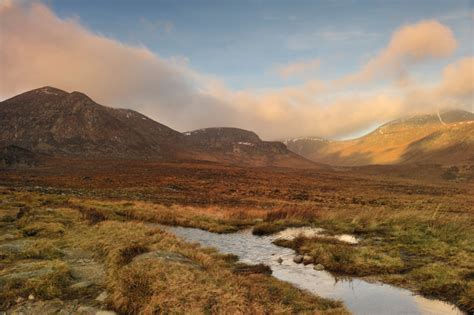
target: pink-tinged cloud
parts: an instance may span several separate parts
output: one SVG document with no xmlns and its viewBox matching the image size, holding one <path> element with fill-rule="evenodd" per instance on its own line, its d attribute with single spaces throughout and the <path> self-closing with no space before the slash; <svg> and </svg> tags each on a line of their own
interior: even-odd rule
<svg viewBox="0 0 474 315">
<path fill-rule="evenodd" d="M 438 94 L 441 96 L 447 95 L 453 98 L 462 98 L 466 97 L 470 98 L 471 105 L 474 105 L 474 94 L 474 57 L 467 57 L 457 61 L 456 63 L 447 66 L 443 71 L 443 80 L 441 85 L 438 89 Z"/>
<path fill-rule="evenodd" d="M 467 100 L 472 94 L 472 57 L 463 59 L 443 70 L 440 84 L 435 86 L 418 86 L 408 82 L 402 89 L 397 85 L 389 85 L 374 92 L 347 92 L 335 89 L 334 82 L 326 82 L 312 79 L 298 85 L 258 92 L 250 90 L 235 91 L 228 88 L 217 78 L 194 71 L 185 58 L 165 59 L 143 47 L 132 46 L 95 34 L 81 25 L 76 19 L 60 19 L 46 6 L 40 3 L 0 1 L 0 98 L 4 99 L 24 91 L 47 85 L 54 86 L 68 91 L 82 91 L 103 105 L 132 108 L 174 128 L 182 131 L 211 126 L 232 126 L 253 130 L 265 138 L 270 139 L 310 135 L 328 137 L 346 134 L 411 113 L 431 110 L 444 105 L 471 109 L 472 103 Z M 435 21 L 425 21 L 414 25 L 403 27 L 394 34 L 388 46 L 374 59 L 363 68 L 356 81 L 373 78 L 385 73 L 392 75 L 398 73 L 398 66 L 408 73 L 410 64 L 429 58 L 438 58 L 449 55 L 457 44 L 447 27 Z M 306 68 L 296 64 L 285 73 L 293 75 L 300 74 Z"/>
<path fill-rule="evenodd" d="M 400 79 L 405 80 L 406 73 L 411 65 L 430 59 L 440 58 L 448 56 L 456 49 L 457 43 L 451 30 L 446 26 L 435 20 L 426 20 L 412 25 L 406 25 L 397 30 L 393 35 L 388 45 L 372 59 L 361 68 L 359 72 L 348 75 L 336 82 L 337 85 L 343 86 L 351 84 L 356 84 L 365 83 L 386 78 L 391 79 Z"/>
<path fill-rule="evenodd" d="M 6 6 L 0 13 L 0 26 L 2 46 L 0 53 L 1 80 L 0 95 L 6 97 L 41 86 L 48 85 L 71 91 L 77 90 L 86 93 L 102 104 L 132 108 L 143 111 L 168 124 L 175 124 L 175 128 L 185 128 L 190 117 L 194 117 L 196 125 L 207 122 L 201 111 L 205 107 L 218 113 L 223 109 L 216 101 L 198 93 L 195 75 L 182 59 L 165 60 L 144 47 L 133 47 L 93 33 L 85 28 L 76 20 L 59 18 L 47 7 L 40 3 Z"/>
</svg>

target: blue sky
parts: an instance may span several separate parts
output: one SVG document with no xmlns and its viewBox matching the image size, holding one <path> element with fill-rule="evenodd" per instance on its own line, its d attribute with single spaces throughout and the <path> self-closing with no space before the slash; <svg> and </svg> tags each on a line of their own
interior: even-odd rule
<svg viewBox="0 0 474 315">
<path fill-rule="evenodd" d="M 445 65 L 460 56 L 472 54 L 472 17 L 473 1 L 440 0 L 408 1 L 240 1 L 143 1 L 109 0 L 94 1 L 88 0 L 51 0 L 46 2 L 61 18 L 77 17 L 81 23 L 94 32 L 134 45 L 143 45 L 164 57 L 180 56 L 188 59 L 191 66 L 201 72 L 216 75 L 232 88 L 265 88 L 282 86 L 300 82 L 297 78 L 282 79 L 274 74 L 274 66 L 301 60 L 316 58 L 321 59 L 321 66 L 315 77 L 322 79 L 333 79 L 346 73 L 356 71 L 359 67 L 387 44 L 393 31 L 402 25 L 435 18 L 451 28 L 460 44 L 455 54 L 443 61 Z M 415 70 L 429 79 L 433 65 L 428 63 Z"/>
</svg>

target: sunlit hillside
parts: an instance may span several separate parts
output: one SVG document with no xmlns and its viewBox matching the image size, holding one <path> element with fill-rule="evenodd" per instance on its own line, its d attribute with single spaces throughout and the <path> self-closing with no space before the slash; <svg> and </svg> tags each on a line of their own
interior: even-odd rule
<svg viewBox="0 0 474 315">
<path fill-rule="evenodd" d="M 373 164 L 390 164 L 420 162 L 447 164 L 465 163 L 474 157 L 474 114 L 464 111 L 450 111 L 439 114 L 414 116 L 390 122 L 361 138 L 343 141 L 331 141 L 312 138 L 292 139 L 285 141 L 289 149 L 314 161 L 335 165 L 353 166 Z"/>
</svg>

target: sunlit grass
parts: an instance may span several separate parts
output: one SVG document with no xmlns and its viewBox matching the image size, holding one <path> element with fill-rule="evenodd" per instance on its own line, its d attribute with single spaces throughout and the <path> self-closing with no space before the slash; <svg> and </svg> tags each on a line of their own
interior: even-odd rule
<svg viewBox="0 0 474 315">
<path fill-rule="evenodd" d="M 16 232 L 15 241 L 25 242 L 20 251 L 0 258 L 5 268 L 0 273 L 2 309 L 12 305 L 18 297 L 27 298 L 31 293 L 38 299 L 78 299 L 77 291 L 73 292 L 70 286 L 74 281 L 71 275 L 71 266 L 64 256 L 67 251 L 77 251 L 88 253 L 104 266 L 107 278 L 102 289 L 108 291 L 107 306 L 120 313 L 133 314 L 178 313 L 213 314 L 219 313 L 230 314 L 347 314 L 341 303 L 317 297 L 264 274 L 240 274 L 235 272 L 235 257 L 219 254 L 215 250 L 202 248 L 198 245 L 185 243 L 171 234 L 142 221 L 173 223 L 169 219 L 176 210 L 177 222 L 189 222 L 213 228 L 228 220 L 235 220 L 233 215 L 214 218 L 205 214 L 217 213 L 217 209 L 204 209 L 195 221 L 186 208 L 160 206 L 152 204 L 73 199 L 69 200 L 63 196 L 9 192 L 1 195 L 0 214 L 3 220 L 8 215 L 7 224 L 0 226 L 1 231 Z M 157 259 L 134 259 L 146 253 L 157 253 Z M 17 272 L 34 272 L 23 277 Z M 21 207 L 29 208 L 18 215 Z M 166 254 L 177 259 L 166 258 Z M 15 275 L 11 280 L 7 274 Z"/>
</svg>

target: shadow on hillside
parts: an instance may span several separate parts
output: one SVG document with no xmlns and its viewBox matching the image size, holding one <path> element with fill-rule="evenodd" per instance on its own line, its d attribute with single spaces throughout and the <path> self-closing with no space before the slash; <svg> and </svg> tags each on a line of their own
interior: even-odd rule
<svg viewBox="0 0 474 315">
<path fill-rule="evenodd" d="M 397 163 L 407 164 L 411 163 L 424 162 L 446 164 L 467 163 L 474 163 L 474 149 L 472 145 L 464 142 L 460 143 L 444 148 L 431 150 L 427 148 L 429 141 L 436 139 L 442 132 L 436 132 L 410 144 L 402 155 Z"/>
<path fill-rule="evenodd" d="M 369 165 L 373 164 L 373 154 L 367 152 L 361 153 L 363 152 L 356 152 L 349 155 L 342 155 L 340 151 L 329 155 L 317 162 L 319 162 L 335 166 L 342 166 L 365 165 Z"/>
</svg>

